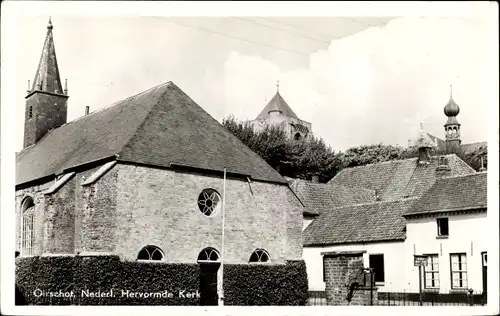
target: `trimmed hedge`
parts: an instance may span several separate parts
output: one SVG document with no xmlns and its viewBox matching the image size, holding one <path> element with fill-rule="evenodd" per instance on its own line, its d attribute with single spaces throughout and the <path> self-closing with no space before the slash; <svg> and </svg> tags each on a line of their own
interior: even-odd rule
<svg viewBox="0 0 500 316">
<path fill-rule="evenodd" d="M 256 265 L 252 264 L 240 265 L 224 265 L 224 287 L 225 305 L 285 305 L 289 306 L 302 305 L 306 304 L 308 297 L 308 285 L 305 261 L 290 261 L 285 265 Z"/>
<path fill-rule="evenodd" d="M 16 296 L 24 296 L 16 302 L 24 301 L 28 305 L 200 305 L 200 300 L 198 295 L 200 284 L 200 270 L 198 264 L 170 264 L 139 262 L 121 262 L 118 256 L 74 257 L 33 257 L 16 259 Z M 292 261 L 284 265 L 259 265 L 255 264 L 224 265 L 224 277 L 225 305 L 305 305 L 308 297 L 307 273 L 304 261 Z"/>
<path fill-rule="evenodd" d="M 123 262 L 116 256 L 101 256 L 97 257 L 36 257 L 16 259 L 16 285 L 24 296 L 27 305 L 199 305 L 199 298 L 194 295 L 188 298 L 186 294 L 196 292 L 199 288 L 199 267 L 195 264 L 162 264 L 142 262 Z M 70 295 L 73 291 L 73 297 L 56 296 L 48 294 L 44 295 L 38 294 L 51 292 L 59 294 L 59 290 Z M 152 295 L 148 293 L 156 293 Z"/>
</svg>

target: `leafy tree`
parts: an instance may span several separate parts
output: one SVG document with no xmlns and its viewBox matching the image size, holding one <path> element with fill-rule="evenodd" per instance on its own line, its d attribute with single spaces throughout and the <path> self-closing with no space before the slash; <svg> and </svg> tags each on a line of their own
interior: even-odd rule
<svg viewBox="0 0 500 316">
<path fill-rule="evenodd" d="M 379 144 L 358 146 L 350 148 L 343 152 L 337 153 L 320 138 L 314 138 L 307 140 L 299 140 L 289 139 L 283 129 L 278 126 L 269 126 L 256 133 L 251 125 L 239 121 L 232 115 L 223 120 L 223 125 L 244 143 L 260 156 L 282 175 L 289 177 L 309 180 L 314 176 L 319 176 L 320 182 L 327 182 L 344 168 L 359 166 L 393 160 L 413 158 L 418 156 L 418 150 L 414 148 L 405 148 L 398 146 Z M 483 157 L 483 166 L 487 167 L 487 147 L 481 147 L 471 152 L 466 152 L 461 148 L 453 150 L 432 150 L 431 155 L 440 155 L 454 153 L 476 170 L 481 169 L 481 157 Z"/>
<path fill-rule="evenodd" d="M 259 132 L 255 132 L 252 127 L 248 124 L 243 123 L 234 118 L 234 116 L 230 116 L 223 120 L 222 124 L 244 143 L 284 176 L 295 178 L 310 179 L 315 175 L 319 176 L 320 182 L 325 182 L 332 178 L 341 168 L 341 162 L 338 155 L 321 139 L 315 138 L 308 140 L 299 140 L 289 139 L 283 129 L 279 126 L 268 126 Z"/>
<path fill-rule="evenodd" d="M 392 160 L 399 159 L 405 153 L 405 149 L 401 147 L 397 146 L 378 144 L 374 145 L 364 145 L 348 148 L 341 156 L 342 164 L 342 168 L 358 166 Z"/>
</svg>

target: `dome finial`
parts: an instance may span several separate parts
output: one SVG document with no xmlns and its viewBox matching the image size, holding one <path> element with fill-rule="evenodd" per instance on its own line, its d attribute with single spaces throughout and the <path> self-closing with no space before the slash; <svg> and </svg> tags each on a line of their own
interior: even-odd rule
<svg viewBox="0 0 500 316">
<path fill-rule="evenodd" d="M 278 93 L 279 91 L 279 80 L 277 80 L 277 85 L 276 83 L 277 91 Z"/>
<path fill-rule="evenodd" d="M 52 20 L 51 22 L 51 18 L 49 15 L 49 19 L 47 29 L 51 30 L 52 28 L 53 30 Z"/>
<path fill-rule="evenodd" d="M 454 85 L 450 84 L 450 98 L 452 98 L 453 94 L 453 86 Z"/>
</svg>

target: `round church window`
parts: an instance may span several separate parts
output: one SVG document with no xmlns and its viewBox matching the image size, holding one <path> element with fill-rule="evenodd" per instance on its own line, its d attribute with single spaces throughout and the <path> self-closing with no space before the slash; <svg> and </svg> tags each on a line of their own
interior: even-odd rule
<svg viewBox="0 0 500 316">
<path fill-rule="evenodd" d="M 221 198 L 218 192 L 212 189 L 204 189 L 200 194 L 198 198 L 198 206 L 200 210 L 204 215 L 208 216 L 212 216 L 216 215 L 218 211 L 221 207 L 222 201 L 221 203 Z"/>
</svg>

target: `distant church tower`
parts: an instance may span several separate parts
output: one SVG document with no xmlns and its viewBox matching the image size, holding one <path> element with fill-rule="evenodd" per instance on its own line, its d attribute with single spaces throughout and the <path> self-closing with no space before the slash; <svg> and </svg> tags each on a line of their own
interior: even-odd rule
<svg viewBox="0 0 500 316">
<path fill-rule="evenodd" d="M 300 140 L 303 139 L 310 139 L 312 136 L 311 123 L 302 120 L 298 118 L 291 108 L 283 98 L 279 92 L 279 81 L 277 84 L 277 92 L 260 113 L 255 120 L 249 121 L 249 123 L 257 132 L 262 130 L 267 126 L 282 126 L 290 139 Z"/>
<path fill-rule="evenodd" d="M 444 125 L 446 137 L 445 136 L 446 150 L 452 150 L 457 149 L 461 146 L 460 131 L 460 125 L 455 117 L 460 113 L 460 109 L 453 99 L 452 92 L 452 88 L 450 85 L 450 98 L 447 104 L 444 108 L 444 113 L 448 118 L 446 124 Z"/>
<path fill-rule="evenodd" d="M 31 88 L 28 81 L 28 89 L 26 99 L 25 111 L 24 144 L 25 148 L 36 143 L 50 130 L 59 127 L 67 122 L 67 81 L 63 92 L 57 61 L 52 31 L 53 27 L 49 17 L 46 37 L 38 67 Z"/>
</svg>

